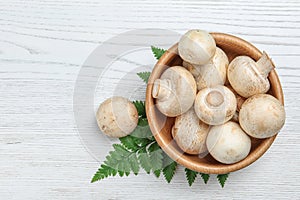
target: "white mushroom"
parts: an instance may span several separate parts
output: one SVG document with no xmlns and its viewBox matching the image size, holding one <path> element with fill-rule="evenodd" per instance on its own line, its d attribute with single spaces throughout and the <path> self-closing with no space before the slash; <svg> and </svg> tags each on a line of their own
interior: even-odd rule
<svg viewBox="0 0 300 200">
<path fill-rule="evenodd" d="M 245 102 L 246 98 L 243 97 L 238 94 L 237 93 L 232 87 L 228 85 L 227 87 L 226 85 L 227 88 L 231 90 L 236 97 L 237 103 L 237 112 L 239 112 L 241 107 L 244 102 Z"/>
<path fill-rule="evenodd" d="M 283 105 L 274 97 L 270 95 L 266 94 L 259 94 L 251 97 L 244 102 L 241 108 L 239 115 L 239 121 L 241 126 L 246 133 L 251 136 L 257 138 L 266 138 L 271 137 L 278 133 L 283 126 L 285 122 L 285 111 Z"/>
<path fill-rule="evenodd" d="M 193 105 L 195 99 L 196 93 L 196 83 L 191 73 L 181 66 L 175 66 L 171 67 L 164 71 L 160 78 L 154 81 L 152 92 L 152 96 L 156 99 L 156 105 L 159 111 L 165 115 L 170 117 L 174 117 L 179 115 L 189 110 Z"/>
<path fill-rule="evenodd" d="M 228 70 L 228 79 L 231 85 L 236 92 L 240 95 L 246 98 L 256 94 L 266 93 L 270 89 L 270 84 L 267 78 L 269 73 L 273 68 L 273 64 L 271 60 L 265 52 L 264 52 L 261 58 L 256 62 L 251 58 L 247 56 L 239 56 L 234 59 L 229 65 Z"/>
<path fill-rule="evenodd" d="M 205 145 L 207 135 L 209 130 L 209 125 L 206 124 L 199 120 L 193 108 L 190 109 L 190 110 L 181 115 L 177 117 L 176 118 L 175 123 L 172 129 L 172 135 L 178 146 L 185 152 L 189 154 L 202 154 L 206 152 L 207 151 L 206 144 Z"/>
<path fill-rule="evenodd" d="M 210 129 L 206 142 L 209 153 L 218 161 L 225 164 L 230 164 L 238 162 L 242 160 L 249 154 L 251 147 L 251 142 L 250 138 L 240 127 L 237 123 L 230 121 L 222 125 L 214 126 Z"/>
<path fill-rule="evenodd" d="M 200 72 L 199 68 L 201 68 L 199 67 L 203 65 L 195 65 L 187 62 L 183 60 L 182 64 L 184 68 L 185 68 L 192 74 L 195 79 L 199 76 Z"/>
<path fill-rule="evenodd" d="M 238 114 L 237 110 L 231 119 L 233 121 L 238 123 L 239 121 L 239 112 Z"/>
<path fill-rule="evenodd" d="M 224 123 L 231 119 L 236 111 L 237 104 L 235 95 L 226 87 L 220 85 L 215 87 L 209 88 L 205 88 L 199 91 L 196 97 L 194 107 L 196 113 L 200 120 L 208 124 L 213 125 L 219 125 Z"/>
<path fill-rule="evenodd" d="M 213 57 L 207 64 L 203 65 L 199 65 L 191 64 L 185 61 L 183 61 L 183 66 L 187 68 L 192 74 L 195 77 L 197 85 L 198 90 L 200 90 L 207 87 L 212 87 L 218 85 L 224 85 L 226 78 L 227 70 L 229 62 L 227 57 L 223 50 L 217 47 L 215 55 Z"/>
<path fill-rule="evenodd" d="M 138 121 L 138 113 L 136 108 L 132 102 L 127 99 L 123 97 L 113 97 L 106 100 L 100 105 L 96 114 L 97 123 L 101 131 L 105 134 L 111 137 L 123 137 L 129 134 L 134 130 L 137 125 Z"/>
<path fill-rule="evenodd" d="M 214 39 L 208 32 L 201 30 L 190 30 L 182 36 L 178 44 L 178 51 L 181 58 L 189 63 L 202 65 L 208 63 L 209 61 L 214 55 L 216 51 L 216 44 Z"/>
</svg>

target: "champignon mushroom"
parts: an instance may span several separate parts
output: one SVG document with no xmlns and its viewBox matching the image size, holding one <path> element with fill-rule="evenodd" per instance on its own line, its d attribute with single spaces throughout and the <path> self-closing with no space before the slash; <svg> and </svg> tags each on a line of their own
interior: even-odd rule
<svg viewBox="0 0 300 200">
<path fill-rule="evenodd" d="M 226 75 L 229 62 L 227 57 L 223 50 L 217 47 L 215 55 L 213 57 L 207 64 L 203 65 L 197 65 L 191 64 L 185 61 L 183 61 L 183 66 L 187 68 L 192 74 L 195 77 L 197 85 L 198 90 L 200 90 L 207 87 L 212 87 L 218 85 L 224 85 L 224 84 L 226 80 Z"/>
<path fill-rule="evenodd" d="M 239 124 L 234 122 L 230 121 L 224 124 L 212 127 L 209 132 L 207 138 L 206 142 L 209 153 L 218 161 L 225 164 L 230 164 L 238 162 L 245 158 L 249 154 L 251 146 L 251 141 L 249 136 L 240 128 Z"/>
<path fill-rule="evenodd" d="M 283 105 L 274 97 L 268 94 L 258 94 L 251 97 L 244 102 L 241 108 L 239 115 L 239 122 L 244 131 L 249 135 L 256 138 L 266 138 L 271 137 L 278 133 L 283 126 L 285 122 L 285 111 Z"/>
<path fill-rule="evenodd" d="M 239 112 L 238 114 L 237 110 L 231 119 L 233 121 L 238 123 L 239 121 Z"/>
<path fill-rule="evenodd" d="M 199 76 L 200 72 L 199 68 L 200 68 L 201 65 L 194 65 L 183 60 L 182 65 L 184 67 L 192 74 L 195 79 Z"/>
<path fill-rule="evenodd" d="M 216 51 L 216 44 L 214 39 L 208 32 L 201 30 L 190 30 L 184 34 L 181 38 L 178 44 L 178 51 L 181 58 L 189 63 L 201 65 L 208 63 L 209 61 L 214 55 Z"/>
<path fill-rule="evenodd" d="M 123 97 L 113 97 L 106 100 L 100 105 L 96 114 L 97 123 L 101 131 L 105 134 L 111 137 L 117 137 L 115 138 L 123 137 L 129 134 L 134 130 L 137 125 L 138 121 L 138 113 L 136 108 L 132 102 L 127 99 Z"/>
<path fill-rule="evenodd" d="M 231 119 L 236 111 L 237 104 L 236 99 L 234 95 L 227 87 L 219 85 L 211 88 L 205 88 L 199 91 L 196 97 L 194 107 L 196 113 L 200 120 L 208 124 L 213 125 L 219 125 L 224 123 Z"/>
<path fill-rule="evenodd" d="M 240 95 L 246 98 L 256 94 L 266 93 L 270 89 L 270 84 L 267 78 L 269 73 L 273 68 L 273 64 L 271 60 L 265 52 L 264 52 L 261 58 L 256 62 L 251 58 L 247 56 L 239 56 L 234 59 L 229 65 L 228 70 L 228 79 L 231 85 L 236 92 Z"/>
<path fill-rule="evenodd" d="M 246 98 L 243 97 L 238 94 L 237 93 L 229 84 L 227 87 L 226 85 L 227 88 L 231 90 L 236 97 L 237 103 L 237 111 L 239 112 L 241 107 L 244 102 L 245 102 Z"/>
<path fill-rule="evenodd" d="M 199 120 L 193 108 L 190 109 L 190 110 L 177 117 L 176 118 L 175 123 L 172 129 L 172 135 L 178 146 L 185 152 L 189 154 L 202 154 L 206 152 L 207 151 L 206 144 L 205 145 L 207 135 L 209 130 L 209 125 L 206 124 Z"/>
<path fill-rule="evenodd" d="M 160 78 L 154 81 L 152 92 L 152 96 L 156 99 L 156 105 L 159 111 L 165 115 L 170 117 L 174 117 L 179 115 L 189 110 L 193 105 L 195 99 L 196 93 L 196 83 L 191 73 L 181 66 L 175 66 L 171 67 L 164 71 Z"/>
</svg>

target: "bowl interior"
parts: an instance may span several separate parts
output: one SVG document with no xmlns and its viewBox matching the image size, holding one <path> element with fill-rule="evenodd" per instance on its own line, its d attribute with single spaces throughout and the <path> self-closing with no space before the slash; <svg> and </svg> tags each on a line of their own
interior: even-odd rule
<svg viewBox="0 0 300 200">
<path fill-rule="evenodd" d="M 237 163 L 231 164 L 229 165 L 220 163 L 211 157 L 210 154 L 202 158 L 196 155 L 191 155 L 183 153 L 171 136 L 171 129 L 174 123 L 174 118 L 167 118 L 155 108 L 155 101 L 151 95 L 153 82 L 161 76 L 161 75 L 169 66 L 182 65 L 182 61 L 178 54 L 177 48 L 177 44 L 176 44 L 168 50 L 160 59 L 155 66 L 149 79 L 146 94 L 146 106 L 147 116 L 151 130 L 158 143 L 169 156 L 180 164 L 188 168 L 199 172 L 211 174 L 223 174 L 238 170 L 247 166 L 252 163 L 264 154 L 264 153 L 271 145 L 276 137 L 276 135 L 270 138 L 264 139 L 259 139 L 251 138 L 252 146 L 249 155 L 243 160 Z M 227 55 L 230 61 L 237 56 L 241 55 L 245 55 L 249 56 L 255 60 L 258 60 L 262 54 L 258 49 L 249 43 L 241 39 L 231 35 L 219 33 L 211 33 L 216 41 L 217 46 L 221 48 Z M 269 79 L 271 84 L 271 87 L 268 93 L 274 96 L 283 103 L 283 94 L 280 82 L 274 68 L 269 75 Z"/>
</svg>

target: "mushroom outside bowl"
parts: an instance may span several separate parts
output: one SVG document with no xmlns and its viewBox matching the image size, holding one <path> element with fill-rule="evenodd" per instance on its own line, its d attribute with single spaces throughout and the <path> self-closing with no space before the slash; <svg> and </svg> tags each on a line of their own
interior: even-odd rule
<svg viewBox="0 0 300 200">
<path fill-rule="evenodd" d="M 182 60 L 178 54 L 178 44 L 175 44 L 159 59 L 154 68 L 149 79 L 146 92 L 146 111 L 149 125 L 154 136 L 160 146 L 173 160 L 187 168 L 200 172 L 210 174 L 224 174 L 242 169 L 254 162 L 265 153 L 272 144 L 276 137 L 276 135 L 272 137 L 264 139 L 259 139 L 251 138 L 251 149 L 249 154 L 245 159 L 233 164 L 223 164 L 217 161 L 209 154 L 204 157 L 184 153 L 177 145 L 172 136 L 171 131 L 175 118 L 165 116 L 159 112 L 155 105 L 155 99 L 152 98 L 152 90 L 154 81 L 159 78 L 164 71 L 169 67 L 178 65 L 182 65 Z M 244 40 L 231 35 L 220 33 L 211 33 L 215 40 L 218 47 L 222 49 L 226 54 L 230 61 L 240 55 L 246 55 L 252 58 L 256 61 L 263 55 L 255 46 Z M 267 93 L 272 95 L 276 98 L 284 105 L 284 98 L 282 88 L 276 72 L 274 68 L 270 73 L 268 77 L 271 86 L 269 91 Z"/>
</svg>

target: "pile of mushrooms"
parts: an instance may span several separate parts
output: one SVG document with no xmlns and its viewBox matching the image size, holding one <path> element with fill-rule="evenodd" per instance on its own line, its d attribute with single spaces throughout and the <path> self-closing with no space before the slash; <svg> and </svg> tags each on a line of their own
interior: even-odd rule
<svg viewBox="0 0 300 200">
<path fill-rule="evenodd" d="M 270 87 L 268 76 L 273 67 L 271 60 L 265 52 L 257 62 L 247 56 L 239 56 L 233 59 L 230 63 L 224 51 L 220 48 L 216 47 L 216 43 L 214 39 L 208 32 L 200 30 L 190 30 L 182 36 L 178 44 L 178 52 L 183 61 L 182 66 L 173 66 L 164 71 L 160 78 L 154 81 L 152 93 L 152 97 L 156 99 L 156 105 L 159 111 L 166 116 L 171 117 L 176 117 L 172 130 L 172 135 L 178 146 L 184 152 L 189 154 L 198 155 L 210 153 L 213 158 L 218 161 L 225 164 L 230 164 L 238 162 L 244 159 L 249 154 L 251 147 L 251 137 L 261 139 L 271 137 L 278 133 L 283 126 L 285 121 L 285 111 L 281 102 L 274 97 L 266 93 L 269 91 Z"/>
</svg>

